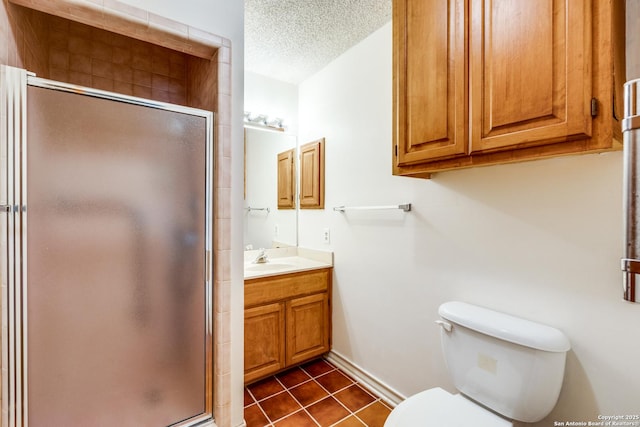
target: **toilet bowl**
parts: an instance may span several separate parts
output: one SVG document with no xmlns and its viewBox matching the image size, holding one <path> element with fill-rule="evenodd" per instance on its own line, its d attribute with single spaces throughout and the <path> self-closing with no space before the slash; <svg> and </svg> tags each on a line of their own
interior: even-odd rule
<svg viewBox="0 0 640 427">
<path fill-rule="evenodd" d="M 434 388 L 419 393 L 402 402 L 395 408 L 387 419 L 384 427 L 401 427 L 405 426 L 424 427 L 466 427 L 470 426 L 477 427 L 512 427 L 513 423 L 485 409 L 459 394 L 452 394 L 440 388 Z"/>
<path fill-rule="evenodd" d="M 461 393 L 452 394 L 438 387 L 424 391 L 410 397 L 394 408 L 383 427 L 509 427 L 513 425 L 511 421 L 538 422 L 549 414 L 557 402 L 562 383 L 567 352 L 570 348 L 569 341 L 562 332 L 549 326 L 462 302 L 448 302 L 440 306 L 439 313 L 442 319 L 436 322 L 441 326 L 441 343 L 446 366 L 455 386 Z"/>
</svg>

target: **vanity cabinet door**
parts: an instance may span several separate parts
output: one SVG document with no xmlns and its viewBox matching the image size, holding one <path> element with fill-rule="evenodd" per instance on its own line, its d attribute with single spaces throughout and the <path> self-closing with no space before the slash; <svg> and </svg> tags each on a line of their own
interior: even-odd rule
<svg viewBox="0 0 640 427">
<path fill-rule="evenodd" d="M 308 360 L 313 357 L 326 353 L 330 350 L 330 328 L 329 299 L 327 293 L 320 293 L 309 296 L 293 299 L 286 303 L 287 341 L 287 349 L 286 353 L 287 365 L 293 365 Z"/>
<path fill-rule="evenodd" d="M 285 303 L 275 303 L 246 309 L 244 313 L 245 318 L 244 325 L 244 361 L 245 365 L 244 378 L 245 384 L 285 368 Z"/>
</svg>

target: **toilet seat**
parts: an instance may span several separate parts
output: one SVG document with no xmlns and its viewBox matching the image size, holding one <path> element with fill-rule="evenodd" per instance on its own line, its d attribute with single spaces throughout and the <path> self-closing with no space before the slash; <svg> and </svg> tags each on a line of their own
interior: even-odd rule
<svg viewBox="0 0 640 427">
<path fill-rule="evenodd" d="M 453 395 L 440 388 L 433 388 L 414 395 L 399 404 L 391 413 L 383 427 L 466 427 L 470 426 L 479 427 L 512 427 L 513 423 L 474 403 L 460 394 Z"/>
</svg>

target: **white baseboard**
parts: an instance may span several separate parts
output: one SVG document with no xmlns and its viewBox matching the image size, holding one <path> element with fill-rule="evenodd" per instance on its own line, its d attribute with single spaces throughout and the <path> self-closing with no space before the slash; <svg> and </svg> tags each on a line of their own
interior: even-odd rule
<svg viewBox="0 0 640 427">
<path fill-rule="evenodd" d="M 364 385 L 386 403 L 393 407 L 397 406 L 401 402 L 407 398 L 376 377 L 352 362 L 339 353 L 332 350 L 324 357 L 330 362 L 360 382 Z"/>
</svg>

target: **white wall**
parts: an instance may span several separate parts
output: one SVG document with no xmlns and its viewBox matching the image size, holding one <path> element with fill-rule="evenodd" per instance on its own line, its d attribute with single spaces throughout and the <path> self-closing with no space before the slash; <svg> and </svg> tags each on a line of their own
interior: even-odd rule
<svg viewBox="0 0 640 427">
<path fill-rule="evenodd" d="M 242 243 L 243 223 L 242 209 L 243 185 L 243 134 L 242 121 L 243 117 L 244 63 L 244 3 L 240 1 L 216 0 L 119 0 L 123 2 L 224 37 L 231 41 L 232 63 L 232 148 L 232 174 L 231 179 L 233 191 L 231 197 L 231 245 L 233 249 L 231 255 L 231 323 L 230 327 L 231 341 L 231 374 L 230 385 L 234 398 L 231 402 L 231 425 L 236 426 L 243 424 L 243 403 L 242 399 L 243 387 L 243 303 L 244 294 L 242 265 L 243 261 Z"/>
<path fill-rule="evenodd" d="M 441 355 L 438 329 L 434 324 L 438 305 L 447 300 L 463 300 L 552 325 L 566 332 L 572 343 L 561 396 L 554 412 L 538 426 L 549 426 L 554 421 L 596 421 L 598 415 L 637 414 L 640 392 L 639 341 L 640 306 L 621 301 L 620 258 L 622 254 L 621 153 L 588 155 L 440 173 L 427 180 L 391 176 L 392 107 L 391 24 L 387 25 L 300 85 L 300 142 L 326 137 L 326 210 L 300 212 L 300 246 L 333 250 L 335 254 L 334 309 L 334 350 L 407 396 L 438 384 L 453 392 Z M 380 205 L 412 202 L 413 212 L 392 211 L 337 213 L 331 207 L 339 205 Z M 322 228 L 331 228 L 331 245 L 322 245 Z"/>
</svg>

